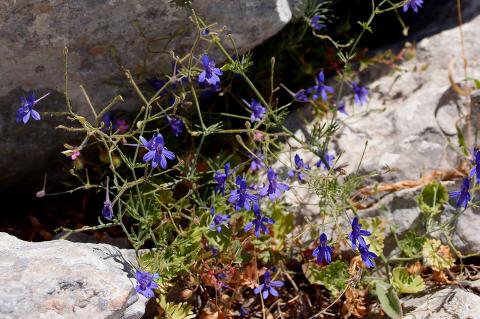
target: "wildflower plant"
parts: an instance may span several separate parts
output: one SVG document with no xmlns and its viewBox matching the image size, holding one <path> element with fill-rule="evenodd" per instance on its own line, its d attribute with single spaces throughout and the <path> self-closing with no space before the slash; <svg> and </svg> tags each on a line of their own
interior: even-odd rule
<svg viewBox="0 0 480 319">
<path fill-rule="evenodd" d="M 162 304 L 166 304 L 165 297 L 177 282 L 187 283 L 212 300 L 225 312 L 235 308 L 247 313 L 240 294 L 246 286 L 262 297 L 259 304 L 248 306 L 248 312 L 265 311 L 269 296 L 278 297 L 296 285 L 287 264 L 297 262 L 302 267 L 305 279 L 314 284 L 320 283 L 336 295 L 362 280 L 362 270 L 384 267 L 388 278 L 391 261 L 381 251 L 383 246 L 377 242 L 380 226 L 367 227 L 357 210 L 358 193 L 367 178 L 377 173 L 362 176 L 357 168 L 348 171 L 341 166 L 341 154 L 331 155 L 331 142 L 339 127 L 334 115 L 338 112 L 345 113 L 346 104 L 353 108 L 366 104 L 371 93 L 366 86 L 359 84 L 352 63 L 358 50 L 357 46 L 376 15 L 409 6 L 415 10 L 422 5 L 422 1 L 373 1 L 371 17 L 358 25 L 362 28 L 356 38 L 341 44 L 327 34 L 329 27 L 326 5 L 312 5 L 313 1 L 303 1 L 304 9 L 299 22 L 304 33 L 308 31 L 317 40 L 332 46 L 342 66 L 333 77 L 324 67 L 311 72 L 311 86 L 292 90 L 275 79 L 276 59 L 270 58 L 270 73 L 267 85 L 259 86 L 249 72 L 254 66 L 252 54 L 240 55 L 230 34 L 215 24 L 207 23 L 192 10 L 191 21 L 197 32 L 191 49 L 182 55 L 171 52 L 164 58 L 174 67 L 159 78 L 151 76 L 159 70 L 134 75 L 126 69 L 125 77 L 135 95 L 131 102 L 138 104 L 138 111 L 119 123 L 105 116 L 124 100 L 117 95 L 104 107 L 95 106 L 84 89 L 85 101 L 91 111 L 89 118 L 77 114 L 69 98 L 68 49 L 65 50 L 65 95 L 66 111 L 61 114 L 69 119 L 68 125 L 60 125 L 59 129 L 84 135 L 77 147 L 68 147 L 64 154 L 71 156 L 82 149 L 82 156 L 75 155 L 75 161 L 82 161 L 86 148 L 95 147 L 104 155 L 102 162 L 94 167 L 85 160 L 81 169 L 70 170 L 81 185 L 70 191 L 95 190 L 101 193 L 103 204 L 98 207 L 99 224 L 81 230 L 99 230 L 116 226 L 122 229 L 137 254 L 141 270 L 136 272 L 137 292 L 147 297 L 158 296 Z M 288 112 L 300 104 L 311 105 L 315 115 L 325 120 L 302 137 L 290 130 L 284 122 Z M 318 219 L 298 224 L 299 212 L 291 201 L 297 191 L 308 192 L 316 202 L 307 204 L 318 208 Z M 471 202 L 472 178 L 478 175 L 476 149 L 471 176 L 466 178 L 459 191 L 450 195 L 456 199 L 455 206 L 466 208 Z M 16 120 L 27 124 L 29 118 L 42 119 L 34 108 L 47 94 L 38 99 L 32 94 L 22 99 Z M 359 261 L 352 271 L 338 248 L 348 243 Z M 286 150 L 285 140 L 296 143 Z M 211 58 L 222 53 L 223 61 Z M 229 298 L 218 298 L 217 294 L 229 294 Z M 278 268 L 273 280 L 272 267 Z M 248 91 L 235 91 L 236 86 Z M 279 97 L 287 91 L 287 99 Z M 67 235 L 80 230 L 68 230 Z M 139 82 L 147 82 L 147 89 Z M 249 103 L 242 97 L 251 97 Z M 235 113 L 229 108 L 235 104 Z M 214 293 L 204 287 L 213 287 Z"/>
</svg>

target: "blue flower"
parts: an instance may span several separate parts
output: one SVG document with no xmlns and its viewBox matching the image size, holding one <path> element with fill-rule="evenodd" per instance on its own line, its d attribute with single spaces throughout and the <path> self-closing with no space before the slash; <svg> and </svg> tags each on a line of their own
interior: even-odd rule
<svg viewBox="0 0 480 319">
<path fill-rule="evenodd" d="M 320 19 L 321 19 L 320 15 L 317 14 L 313 16 L 310 22 L 311 27 L 316 30 L 319 31 L 326 27 L 324 24 L 320 23 Z"/>
<path fill-rule="evenodd" d="M 352 84 L 352 88 L 354 92 L 354 98 L 355 104 L 362 105 L 366 104 L 368 101 L 368 96 L 369 92 L 367 88 L 358 84 L 359 83 L 353 82 Z"/>
<path fill-rule="evenodd" d="M 332 247 L 327 245 L 327 235 L 323 232 L 320 236 L 319 240 L 319 244 L 315 249 L 312 254 L 312 256 L 316 257 L 317 264 L 321 264 L 324 260 L 327 264 L 330 264 L 333 251 Z"/>
<path fill-rule="evenodd" d="M 302 173 L 306 170 L 310 170 L 310 167 L 306 164 L 304 163 L 302 158 L 297 154 L 296 153 L 294 159 L 295 165 L 295 169 L 293 169 L 288 172 L 288 176 L 291 178 L 293 178 L 297 173 L 298 178 L 300 181 L 304 181 L 304 173 Z"/>
<path fill-rule="evenodd" d="M 159 277 L 158 273 L 152 274 L 148 272 L 144 272 L 139 270 L 137 270 L 135 275 L 137 282 L 136 291 L 144 296 L 148 298 L 154 297 L 154 293 L 153 290 L 159 287 L 157 283 L 153 280 L 160 278 Z"/>
<path fill-rule="evenodd" d="M 470 186 L 470 182 L 469 178 L 465 178 L 462 183 L 461 188 L 459 191 L 454 191 L 449 193 L 450 197 L 453 199 L 457 199 L 455 206 L 458 208 L 463 206 L 465 210 L 466 209 L 469 201 L 471 200 L 471 196 L 469 190 Z"/>
<path fill-rule="evenodd" d="M 337 106 L 337 110 L 342 113 L 346 115 L 348 115 L 347 111 L 346 110 L 346 104 L 343 100 L 339 102 Z"/>
<path fill-rule="evenodd" d="M 254 289 L 254 294 L 258 294 L 262 293 L 262 296 L 264 300 L 268 298 L 270 294 L 276 297 L 280 296 L 279 295 L 278 291 L 274 288 L 278 288 L 283 287 L 284 283 L 281 281 L 272 281 L 271 279 L 271 275 L 269 271 L 266 271 L 263 276 L 263 281 L 261 285 Z"/>
<path fill-rule="evenodd" d="M 204 54 L 201 59 L 203 65 L 204 71 L 203 71 L 199 74 L 198 81 L 200 83 L 202 83 L 206 81 L 207 83 L 213 86 L 220 83 L 220 79 L 219 76 L 223 74 L 221 70 L 220 69 L 215 67 L 215 65 L 214 61 L 209 59 L 208 55 Z"/>
<path fill-rule="evenodd" d="M 207 28 L 205 28 L 201 31 L 201 35 L 204 36 L 208 36 L 210 32 L 211 31 Z"/>
<path fill-rule="evenodd" d="M 102 214 L 103 217 L 108 220 L 112 220 L 113 218 L 113 209 L 111 201 L 110 203 L 109 192 L 109 179 L 107 175 L 106 186 L 106 197 L 103 205 Z"/>
<path fill-rule="evenodd" d="M 253 226 L 254 228 L 254 233 L 257 239 L 260 235 L 262 231 L 265 235 L 269 233 L 268 227 L 269 223 L 271 225 L 275 223 L 276 222 L 272 219 L 268 217 L 264 216 L 261 215 L 260 209 L 258 203 L 255 203 L 253 209 L 255 215 L 255 219 L 245 225 L 244 230 L 246 232 L 248 232 Z"/>
<path fill-rule="evenodd" d="M 255 171 L 259 170 L 265 166 L 264 162 L 263 164 L 264 155 L 262 154 L 257 154 L 257 156 L 256 157 L 250 154 L 249 156 L 253 159 L 252 160 L 250 164 L 250 169 L 252 172 Z"/>
<path fill-rule="evenodd" d="M 261 121 L 265 115 L 266 111 L 266 108 L 261 105 L 261 103 L 254 99 L 251 100 L 251 104 L 246 101 L 242 99 L 243 102 L 250 108 L 252 112 L 250 120 L 252 123 L 255 122 Z"/>
<path fill-rule="evenodd" d="M 27 98 L 23 97 L 20 98 L 21 102 L 21 106 L 16 113 L 16 123 L 23 122 L 25 125 L 29 120 L 31 116 L 35 120 L 40 120 L 41 118 L 40 114 L 35 110 L 33 108 L 38 102 L 49 95 L 48 93 L 36 100 L 35 92 L 31 91 L 27 93 Z"/>
<path fill-rule="evenodd" d="M 214 180 L 216 181 L 217 185 L 216 184 L 215 190 L 217 193 L 220 192 L 224 195 L 225 195 L 225 190 L 227 178 L 229 177 L 230 173 L 230 163 L 226 163 L 224 167 L 224 173 L 220 172 L 221 171 L 216 171 L 214 175 Z"/>
<path fill-rule="evenodd" d="M 357 242 L 358 242 L 358 246 L 366 247 L 367 245 L 363 237 L 364 236 L 369 236 L 372 234 L 368 231 L 360 228 L 363 225 L 359 224 L 359 222 L 358 217 L 355 217 L 352 222 L 351 224 L 352 230 L 350 234 L 349 233 L 349 238 L 351 242 L 352 250 L 356 250 L 357 246 Z"/>
<path fill-rule="evenodd" d="M 143 158 L 144 162 L 152 161 L 152 167 L 155 168 L 160 165 L 160 167 L 164 169 L 167 167 L 167 163 L 166 159 L 175 160 L 175 154 L 167 149 L 164 144 L 164 139 L 161 133 L 156 133 L 149 142 L 140 136 L 140 139 L 143 145 L 148 151 Z"/>
<path fill-rule="evenodd" d="M 469 176 L 470 178 L 474 176 L 475 174 L 476 178 L 476 182 L 479 183 L 480 181 L 480 152 L 478 148 L 474 148 L 473 152 L 473 156 L 474 158 L 472 162 L 474 165 L 470 172 Z"/>
<path fill-rule="evenodd" d="M 325 83 L 325 79 L 324 75 L 323 70 L 317 75 L 316 80 L 316 85 L 307 90 L 309 91 L 308 92 L 313 94 L 312 97 L 315 101 L 316 100 L 321 96 L 321 97 L 323 101 L 327 101 L 328 97 L 327 93 L 333 93 L 334 89 L 331 87 L 326 85 Z"/>
<path fill-rule="evenodd" d="M 236 184 L 238 188 L 235 190 L 231 191 L 228 201 L 235 204 L 235 209 L 238 211 L 244 208 L 248 211 L 251 207 L 252 203 L 257 201 L 257 196 L 254 195 L 248 192 L 247 188 L 247 184 L 246 180 L 237 175 Z"/>
<path fill-rule="evenodd" d="M 303 89 L 301 89 L 301 90 L 294 94 L 294 99 L 299 102 L 309 102 L 307 91 Z"/>
<path fill-rule="evenodd" d="M 249 315 L 250 311 L 244 307 L 242 306 L 240 306 L 239 311 L 241 317 L 245 317 L 245 316 Z"/>
<path fill-rule="evenodd" d="M 403 12 L 407 12 L 410 7 L 415 13 L 418 13 L 419 8 L 422 7 L 423 3 L 423 0 L 408 0 L 406 4 L 403 7 Z"/>
<path fill-rule="evenodd" d="M 230 217 L 229 215 L 215 214 L 215 209 L 216 208 L 212 207 L 210 209 L 210 213 L 213 217 L 213 221 L 211 222 L 209 228 L 212 230 L 216 229 L 215 230 L 220 233 L 222 232 L 222 226 L 229 228 L 229 224 Z"/>
<path fill-rule="evenodd" d="M 334 159 L 335 157 L 327 152 L 326 151 L 323 155 L 323 159 L 327 162 L 326 163 L 325 165 L 324 161 L 321 158 L 316 164 L 317 168 L 323 167 L 324 169 L 328 170 L 333 167 L 334 163 Z M 328 166 L 326 165 L 328 163 Z"/>
<path fill-rule="evenodd" d="M 172 132 L 173 133 L 175 137 L 177 137 L 181 134 L 182 134 L 185 128 L 184 122 L 179 118 L 175 117 L 166 116 L 167 121 L 171 128 Z"/>
<path fill-rule="evenodd" d="M 366 245 L 364 246 L 359 246 L 359 251 L 362 259 L 364 263 L 367 268 L 371 268 L 375 267 L 375 263 L 373 259 L 378 257 L 376 254 L 370 251 L 369 250 L 370 245 Z"/>
<path fill-rule="evenodd" d="M 268 195 L 271 201 L 275 201 L 275 199 L 279 197 L 284 192 L 290 189 L 288 185 L 283 183 L 277 182 L 277 175 L 273 169 L 269 167 L 267 174 L 269 185 L 264 187 L 259 190 L 259 195 L 263 197 Z"/>
</svg>

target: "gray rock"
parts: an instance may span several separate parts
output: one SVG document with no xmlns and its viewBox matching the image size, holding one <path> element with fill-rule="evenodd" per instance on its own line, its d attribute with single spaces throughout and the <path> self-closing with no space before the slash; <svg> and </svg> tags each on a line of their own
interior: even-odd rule
<svg viewBox="0 0 480 319">
<path fill-rule="evenodd" d="M 172 61 L 168 53 L 172 48 L 181 55 L 191 48 L 193 29 L 188 17 L 190 13 L 178 4 L 186 2 L 182 0 L 159 0 L 155 1 L 139 0 L 80 1 L 42 0 L 8 0 L 0 2 L 0 55 L 3 59 L 0 83 L 0 148 L 6 156 L 0 156 L 0 169 L 3 173 L 0 179 L 0 189 L 15 184 L 23 184 L 32 179 L 31 172 L 37 173 L 35 180 L 41 181 L 44 171 L 59 165 L 59 160 L 54 160 L 67 137 L 61 131 L 53 129 L 59 122 L 46 116 L 42 122 L 29 123 L 25 126 L 15 124 L 15 112 L 19 105 L 19 97 L 27 90 L 35 90 L 39 93 L 51 92 L 50 97 L 38 105 L 39 112 L 66 110 L 65 103 L 61 93 L 64 89 L 64 67 L 63 48 L 69 47 L 69 75 L 70 95 L 75 110 L 83 115 L 89 114 L 88 107 L 78 85 L 84 85 L 96 107 L 105 106 L 116 94 L 122 94 L 131 108 L 137 102 L 132 98 L 122 71 L 123 66 L 135 73 L 146 67 L 153 72 L 165 71 L 170 74 Z M 209 23 L 217 22 L 218 30 L 225 26 L 223 35 L 230 33 L 235 40 L 239 51 L 244 52 L 251 49 L 279 31 L 291 18 L 292 14 L 287 0 L 199 0 L 192 3 L 197 13 Z M 196 52 L 200 55 L 206 44 L 202 43 Z M 175 34 L 174 40 L 168 43 L 166 38 Z M 139 26 L 143 30 L 145 37 L 139 35 Z M 149 43 L 148 53 L 145 43 Z M 143 65 L 145 57 L 148 64 Z"/>
<path fill-rule="evenodd" d="M 136 293 L 134 288 L 136 283 L 134 277 L 136 263 L 135 254 L 130 250 L 122 250 L 108 245 L 82 244 L 61 240 L 37 243 L 24 242 L 14 237 L 4 233 L 0 233 L 0 280 L 2 284 L 0 288 L 0 317 L 5 319 L 16 318 L 124 318 L 132 319 L 141 317 L 145 310 L 146 298 Z"/>
<path fill-rule="evenodd" d="M 402 302 L 405 312 L 409 312 L 402 318 L 407 319 L 473 319 L 480 318 L 480 297 L 475 294 L 458 287 L 447 287 L 420 297 L 414 296 L 403 298 Z"/>
</svg>

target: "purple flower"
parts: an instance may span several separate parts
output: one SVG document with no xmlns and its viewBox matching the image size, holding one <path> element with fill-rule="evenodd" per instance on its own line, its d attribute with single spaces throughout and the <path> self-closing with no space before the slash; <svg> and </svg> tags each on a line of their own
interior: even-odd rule
<svg viewBox="0 0 480 319">
<path fill-rule="evenodd" d="M 319 240 L 320 242 L 318 246 L 315 249 L 312 254 L 312 256 L 316 257 L 317 264 L 321 264 L 324 260 L 327 264 L 330 264 L 333 251 L 332 247 L 327 245 L 327 235 L 324 233 L 322 233 Z"/>
<path fill-rule="evenodd" d="M 102 214 L 103 217 L 108 220 L 112 220 L 113 218 L 113 209 L 111 201 L 110 203 L 109 192 L 109 178 L 107 175 L 106 186 L 106 197 L 103 205 Z"/>
<path fill-rule="evenodd" d="M 159 91 L 162 87 L 164 87 L 167 82 L 166 80 L 159 80 L 159 79 L 155 77 L 151 77 L 146 79 L 147 81 L 150 85 L 155 91 Z M 163 91 L 162 94 L 165 94 Z"/>
<path fill-rule="evenodd" d="M 269 271 L 266 271 L 263 276 L 263 282 L 258 287 L 254 289 L 254 293 L 257 294 L 262 293 L 262 296 L 264 300 L 268 298 L 270 294 L 276 297 L 280 296 L 279 295 L 278 291 L 274 288 L 278 288 L 283 287 L 284 283 L 281 281 L 272 281 L 271 279 L 271 275 Z"/>
<path fill-rule="evenodd" d="M 118 132 L 122 134 L 128 131 L 129 127 L 128 122 L 124 119 L 115 119 L 115 117 L 111 112 L 107 112 L 103 115 L 102 119 L 105 125 L 103 129 L 107 132 L 111 127 L 114 131 L 118 130 Z"/>
<path fill-rule="evenodd" d="M 213 216 L 213 220 L 210 224 L 209 228 L 214 231 L 214 229 L 219 233 L 223 232 L 222 231 L 222 226 L 229 228 L 229 224 L 230 217 L 229 215 L 215 214 L 215 208 L 211 206 L 210 210 L 210 214 Z"/>
<path fill-rule="evenodd" d="M 259 190 L 259 195 L 263 197 L 268 195 L 271 201 L 273 202 L 277 198 L 284 192 L 290 189 L 288 185 L 283 183 L 277 182 L 277 175 L 273 169 L 269 167 L 267 174 L 269 185 L 264 187 Z"/>
<path fill-rule="evenodd" d="M 174 117 L 166 116 L 166 118 L 168 122 L 175 137 L 177 137 L 181 134 L 183 133 L 185 127 L 184 123 L 180 118 Z"/>
<path fill-rule="evenodd" d="M 317 168 L 323 167 L 324 169 L 328 170 L 333 167 L 334 163 L 334 159 L 335 157 L 327 152 L 326 151 L 323 155 L 323 160 L 322 161 L 322 157 L 316 164 Z M 326 161 L 326 163 L 323 161 L 324 160 Z M 323 154 L 319 154 L 321 155 Z M 329 165 L 326 165 L 327 164 Z"/>
<path fill-rule="evenodd" d="M 235 204 L 235 209 L 238 211 L 244 208 L 248 211 L 251 207 L 252 203 L 257 201 L 257 196 L 249 193 L 247 189 L 247 184 L 246 180 L 237 175 L 236 184 L 238 188 L 235 190 L 231 191 L 228 201 Z"/>
<path fill-rule="evenodd" d="M 244 307 L 242 306 L 240 306 L 239 311 L 241 317 L 245 317 L 245 316 L 249 315 L 250 311 Z"/>
<path fill-rule="evenodd" d="M 472 162 L 474 165 L 470 172 L 469 176 L 470 178 L 474 176 L 475 174 L 476 178 L 476 182 L 479 183 L 480 181 L 480 152 L 478 148 L 474 148 L 473 153 L 474 160 Z"/>
<path fill-rule="evenodd" d="M 41 118 L 40 114 L 35 110 L 33 108 L 38 102 L 49 95 L 49 92 L 38 99 L 36 99 L 35 92 L 31 91 L 27 93 L 27 98 L 23 97 L 24 96 L 20 97 L 21 103 L 20 107 L 16 113 L 16 123 L 23 122 L 25 125 L 29 120 L 31 116 L 35 120 L 40 120 Z"/>
<path fill-rule="evenodd" d="M 309 91 L 308 92 L 313 94 L 312 99 L 317 100 L 321 95 L 321 97 L 323 101 L 327 101 L 328 97 L 327 93 L 332 93 L 335 91 L 332 87 L 325 85 L 325 79 L 324 75 L 323 70 L 317 75 L 316 80 L 316 85 L 307 90 Z"/>
<path fill-rule="evenodd" d="M 347 111 L 346 110 L 346 104 L 343 100 L 339 102 L 337 106 L 337 110 L 342 113 L 346 115 L 348 115 Z"/>
<path fill-rule="evenodd" d="M 217 193 L 220 192 L 224 195 L 225 195 L 225 190 L 227 178 L 229 177 L 230 173 L 230 163 L 226 163 L 224 167 L 224 173 L 220 172 L 221 171 L 216 171 L 214 175 L 214 180 L 216 181 L 217 185 L 216 184 L 215 190 Z"/>
<path fill-rule="evenodd" d="M 403 12 L 407 12 L 410 7 L 415 13 L 418 13 L 419 8 L 422 7 L 423 3 L 423 0 L 408 0 L 406 4 L 403 7 Z"/>
<path fill-rule="evenodd" d="M 258 204 L 259 203 L 255 203 L 253 209 L 255 215 L 255 219 L 245 225 L 244 230 L 246 232 L 248 232 L 253 226 L 254 228 L 254 233 L 257 239 L 260 235 L 262 231 L 265 235 L 269 233 L 268 227 L 269 223 L 271 225 L 275 223 L 276 222 L 272 219 L 268 217 L 264 216 L 261 215 L 260 208 Z"/>
<path fill-rule="evenodd" d="M 350 234 L 349 233 L 349 238 L 351 242 L 352 249 L 356 251 L 357 245 L 357 241 L 359 247 L 366 247 L 367 245 L 363 237 L 364 236 L 369 236 L 372 234 L 368 231 L 360 228 L 363 225 L 359 224 L 359 222 L 358 217 L 355 217 L 352 222 L 351 224 L 352 230 Z"/>
<path fill-rule="evenodd" d="M 156 133 L 150 141 L 145 140 L 141 135 L 140 139 L 143 145 L 148 151 L 143 158 L 144 162 L 152 161 L 152 167 L 155 168 L 160 165 L 160 167 L 164 169 L 167 167 L 167 163 L 166 159 L 175 160 L 175 154 L 167 149 L 164 144 L 164 139 L 161 133 Z"/>
<path fill-rule="evenodd" d="M 159 278 L 159 277 L 158 273 L 152 274 L 148 272 L 144 272 L 139 270 L 137 270 L 135 275 L 137 282 L 136 288 L 135 288 L 137 292 L 148 298 L 154 297 L 154 293 L 153 290 L 159 287 L 158 285 L 154 280 Z"/>
<path fill-rule="evenodd" d="M 250 120 L 253 124 L 253 122 L 261 121 L 261 120 L 264 116 L 266 112 L 266 108 L 261 105 L 261 103 L 254 99 L 251 100 L 251 104 L 246 101 L 242 99 L 243 102 L 250 108 L 252 112 Z"/>
<path fill-rule="evenodd" d="M 206 36 L 209 35 L 210 31 L 208 28 L 206 28 L 202 30 L 201 33 L 202 36 Z"/>
<path fill-rule="evenodd" d="M 296 101 L 301 102 L 309 102 L 309 99 L 307 93 L 309 93 L 305 90 L 303 89 L 294 94 L 294 98 Z"/>
<path fill-rule="evenodd" d="M 320 15 L 317 14 L 313 16 L 310 22 L 311 27 L 316 30 L 319 31 L 326 27 L 324 24 L 320 23 L 320 19 L 321 19 Z"/>
<path fill-rule="evenodd" d="M 215 65 L 214 61 L 209 59 L 208 55 L 204 54 L 201 59 L 203 65 L 204 71 L 201 72 L 198 78 L 198 82 L 201 83 L 205 82 L 205 81 L 209 84 L 214 86 L 215 85 L 220 83 L 220 80 L 219 75 L 223 74 L 221 70 L 220 69 L 215 67 Z"/>
<path fill-rule="evenodd" d="M 470 186 L 470 182 L 469 178 L 465 178 L 462 183 L 461 188 L 459 191 L 454 191 L 449 193 L 450 197 L 453 199 L 457 199 L 455 206 L 458 208 L 463 206 L 465 210 L 466 209 L 469 201 L 471 200 L 471 196 L 469 190 Z"/>
<path fill-rule="evenodd" d="M 359 246 L 359 251 L 362 259 L 364 263 L 367 268 L 371 268 L 375 267 L 375 263 L 373 259 L 378 257 L 376 254 L 370 251 L 369 250 L 370 245 L 366 245 L 364 246 Z"/>
<path fill-rule="evenodd" d="M 293 178 L 297 173 L 298 178 L 300 181 L 304 181 L 304 176 L 303 171 L 308 170 L 310 170 L 310 167 L 306 164 L 304 163 L 302 158 L 297 154 L 296 153 L 294 159 L 295 165 L 295 169 L 293 169 L 288 172 L 288 176 L 291 178 Z"/>
<path fill-rule="evenodd" d="M 262 154 L 257 154 L 257 156 L 256 157 L 250 154 L 249 156 L 253 159 L 252 160 L 250 164 L 250 169 L 252 172 L 255 171 L 259 170 L 265 166 L 264 162 L 263 164 L 264 155 Z"/>
<path fill-rule="evenodd" d="M 352 84 L 352 88 L 354 92 L 354 98 L 355 104 L 359 105 L 363 105 L 367 103 L 368 101 L 368 96 L 369 92 L 367 88 L 358 84 L 359 83 L 353 82 Z"/>
</svg>

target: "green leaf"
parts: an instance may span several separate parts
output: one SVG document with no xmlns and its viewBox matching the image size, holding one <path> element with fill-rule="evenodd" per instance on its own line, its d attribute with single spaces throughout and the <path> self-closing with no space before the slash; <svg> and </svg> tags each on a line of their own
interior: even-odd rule
<svg viewBox="0 0 480 319">
<path fill-rule="evenodd" d="M 435 270 L 440 270 L 447 269 L 453 266 L 455 260 L 451 254 L 449 246 L 442 245 L 440 241 L 435 239 L 430 239 L 425 241 L 422 251 L 424 263 L 427 266 Z"/>
<path fill-rule="evenodd" d="M 325 267 L 322 267 L 316 264 L 304 264 L 302 267 L 304 273 L 306 277 L 311 284 L 316 284 L 325 286 L 326 289 L 329 290 L 332 296 L 338 296 L 339 293 L 345 289 L 348 279 L 349 279 L 348 266 L 345 262 L 338 260 L 333 262 Z"/>
<path fill-rule="evenodd" d="M 375 281 L 375 289 L 377 297 L 380 303 L 382 309 L 390 318 L 395 319 L 401 319 L 403 315 L 402 307 L 401 306 L 400 301 L 393 287 L 389 284 L 383 281 Z"/>
<path fill-rule="evenodd" d="M 274 233 L 275 238 L 284 240 L 286 236 L 292 232 L 294 228 L 294 217 L 292 213 L 287 213 L 283 212 L 280 208 L 277 207 L 273 209 L 272 217 L 275 221 L 275 224 L 273 225 Z"/>
<path fill-rule="evenodd" d="M 474 84 L 476 89 L 480 89 L 480 80 L 476 79 L 472 80 L 474 81 Z"/>
<path fill-rule="evenodd" d="M 425 242 L 426 238 L 424 237 L 418 236 L 413 232 L 409 231 L 402 240 L 399 241 L 399 246 L 403 253 L 408 257 L 420 257 L 422 253 L 423 246 Z"/>
<path fill-rule="evenodd" d="M 379 255 L 383 254 L 384 243 L 385 237 L 385 227 L 382 226 L 382 221 L 377 217 L 361 221 L 365 224 L 365 228 L 370 230 L 372 234 L 368 238 L 368 242 L 370 245 L 370 250 L 376 254 Z"/>
<path fill-rule="evenodd" d="M 400 293 L 407 293 L 412 294 L 417 293 L 425 289 L 425 284 L 423 279 L 420 275 L 416 274 L 410 274 L 405 268 L 401 267 L 396 267 L 398 268 L 393 269 L 392 273 L 391 282 L 392 286 Z"/>
<path fill-rule="evenodd" d="M 197 317 L 193 312 L 193 307 L 187 303 L 170 303 L 166 301 L 166 296 L 162 295 L 156 299 L 161 308 L 165 311 L 163 315 L 166 319 L 192 319 Z"/>
<path fill-rule="evenodd" d="M 444 185 L 436 181 L 425 186 L 421 193 L 417 198 L 417 202 L 421 211 L 426 214 L 432 216 L 439 214 L 443 209 L 444 204 L 447 203 L 449 197 L 447 190 Z"/>
</svg>

